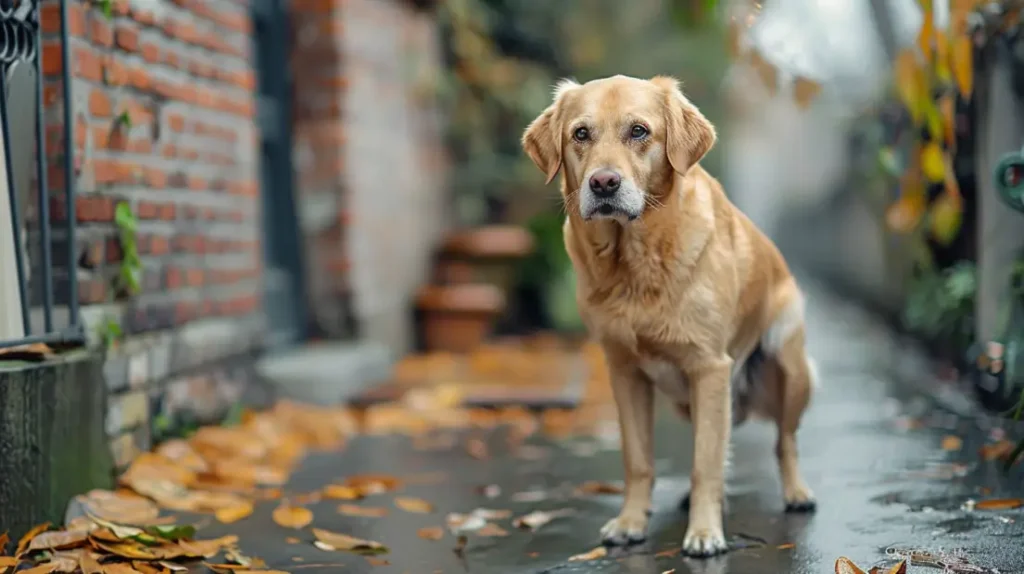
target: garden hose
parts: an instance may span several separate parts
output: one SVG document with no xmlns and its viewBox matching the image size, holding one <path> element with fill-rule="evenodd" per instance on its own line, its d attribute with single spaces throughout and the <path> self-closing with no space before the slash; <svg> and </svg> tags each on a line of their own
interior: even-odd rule
<svg viewBox="0 0 1024 574">
<path fill-rule="evenodd" d="M 1024 213 L 1024 148 L 1020 151 L 1009 153 L 999 160 L 995 167 L 994 176 L 995 184 L 1000 197 L 1008 206 L 1019 212 Z"/>
</svg>

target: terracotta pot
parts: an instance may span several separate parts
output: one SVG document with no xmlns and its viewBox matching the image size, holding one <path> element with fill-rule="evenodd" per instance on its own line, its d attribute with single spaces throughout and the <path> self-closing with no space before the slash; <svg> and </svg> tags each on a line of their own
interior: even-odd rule
<svg viewBox="0 0 1024 574">
<path fill-rule="evenodd" d="M 503 293 L 496 285 L 468 283 L 452 285 L 430 285 L 422 288 L 417 298 L 417 307 L 422 315 L 424 344 L 428 351 L 469 352 L 482 344 L 491 333 L 497 318 L 505 309 L 506 301 Z"/>
<path fill-rule="evenodd" d="M 472 264 L 474 281 L 497 285 L 505 294 L 511 288 L 515 262 L 532 253 L 535 247 L 533 237 L 526 228 L 513 225 L 492 225 L 451 232 L 446 238 L 441 247 L 441 265 L 447 268 L 460 263 Z M 465 280 L 464 274 L 460 273 L 457 278 Z"/>
</svg>

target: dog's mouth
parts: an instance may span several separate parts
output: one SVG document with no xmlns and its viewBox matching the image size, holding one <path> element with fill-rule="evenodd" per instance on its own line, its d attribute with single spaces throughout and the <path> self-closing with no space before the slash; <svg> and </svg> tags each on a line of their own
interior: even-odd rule
<svg viewBox="0 0 1024 574">
<path fill-rule="evenodd" d="M 598 203 L 584 214 L 584 219 L 589 221 L 595 219 L 609 219 L 633 221 L 640 216 L 639 212 L 618 204 L 613 201 L 606 201 Z"/>
</svg>

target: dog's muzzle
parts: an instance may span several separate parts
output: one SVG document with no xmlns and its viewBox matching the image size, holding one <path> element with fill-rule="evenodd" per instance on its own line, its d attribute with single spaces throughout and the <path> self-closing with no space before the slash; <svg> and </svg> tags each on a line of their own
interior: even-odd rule
<svg viewBox="0 0 1024 574">
<path fill-rule="evenodd" d="M 592 171 L 584 180 L 584 185 L 580 195 L 580 210 L 584 219 L 611 219 L 631 221 L 639 217 L 643 210 L 644 202 L 643 194 L 630 180 L 622 178 L 621 174 L 615 170 L 603 168 Z"/>
</svg>

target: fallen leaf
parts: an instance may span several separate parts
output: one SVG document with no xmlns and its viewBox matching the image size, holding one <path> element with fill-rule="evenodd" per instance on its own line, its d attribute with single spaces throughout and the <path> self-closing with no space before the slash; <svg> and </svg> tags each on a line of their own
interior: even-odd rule
<svg viewBox="0 0 1024 574">
<path fill-rule="evenodd" d="M 367 556 L 363 558 L 372 566 L 388 566 L 391 564 L 388 560 L 371 556 Z"/>
<path fill-rule="evenodd" d="M 103 566 L 103 574 L 140 574 L 140 571 L 128 564 L 124 563 L 108 563 Z"/>
<path fill-rule="evenodd" d="M 479 536 L 490 537 L 504 537 L 509 535 L 508 531 L 492 523 L 488 523 L 476 531 Z"/>
<path fill-rule="evenodd" d="M 946 451 L 957 451 L 961 450 L 963 443 L 962 439 L 954 435 L 949 435 L 944 437 L 941 444 L 941 448 Z"/>
<path fill-rule="evenodd" d="M 594 549 L 588 552 L 572 556 L 567 560 L 570 562 L 591 561 L 603 558 L 607 556 L 607 549 L 603 546 Z"/>
<path fill-rule="evenodd" d="M 984 445 L 979 449 L 979 453 L 984 461 L 991 461 L 999 459 L 1004 459 L 1010 456 L 1015 447 L 1014 443 L 1006 439 L 1003 439 L 996 442 Z"/>
<path fill-rule="evenodd" d="M 793 543 L 787 543 L 779 545 L 776 548 L 779 550 L 786 550 L 795 548 L 796 545 Z"/>
<path fill-rule="evenodd" d="M 402 481 L 394 477 L 386 475 L 357 475 L 349 477 L 345 480 L 344 485 L 353 488 L 362 496 L 366 496 L 396 491 L 402 487 Z"/>
<path fill-rule="evenodd" d="M 844 557 L 840 557 L 835 564 L 835 574 L 867 574 L 848 558 Z"/>
<path fill-rule="evenodd" d="M 313 514 L 309 509 L 299 506 L 294 506 L 287 503 L 283 503 L 273 510 L 272 517 L 275 523 L 285 528 L 300 529 L 309 525 L 313 520 Z"/>
<path fill-rule="evenodd" d="M 146 533 L 159 538 L 167 540 L 175 541 L 183 539 L 190 539 L 195 536 L 196 528 L 192 525 L 187 524 L 183 525 L 175 525 L 152 525 L 145 528 Z"/>
<path fill-rule="evenodd" d="M 481 460 L 489 458 L 489 450 L 487 444 L 482 440 L 478 438 L 472 438 L 467 441 L 466 448 L 469 455 L 476 459 Z"/>
<path fill-rule="evenodd" d="M 40 534 L 50 529 L 51 523 L 47 522 L 36 526 L 31 529 L 22 536 L 17 545 L 15 553 L 16 557 L 22 555 L 28 548 L 33 539 Z"/>
<path fill-rule="evenodd" d="M 239 504 L 219 509 L 215 512 L 215 516 L 218 521 L 225 524 L 231 524 L 247 517 L 251 515 L 254 509 L 252 501 L 241 501 Z"/>
<path fill-rule="evenodd" d="M 365 540 L 346 535 L 317 528 L 313 528 L 313 533 L 316 538 L 315 546 L 323 550 L 334 550 L 345 551 L 363 555 L 369 555 L 384 554 L 390 551 L 388 548 L 379 542 Z"/>
<path fill-rule="evenodd" d="M 662 551 L 655 554 L 655 558 L 670 558 L 679 555 L 681 552 L 681 548 L 673 548 L 666 550 Z"/>
<path fill-rule="evenodd" d="M 906 574 L 907 570 L 907 560 L 901 560 L 900 562 L 892 567 L 888 570 L 887 574 Z"/>
<path fill-rule="evenodd" d="M 17 566 L 20 562 L 19 558 L 12 556 L 0 556 L 0 572 L 4 572 L 8 568 Z"/>
<path fill-rule="evenodd" d="M 350 504 L 342 504 L 337 507 L 337 511 L 341 514 L 349 516 L 360 517 L 378 518 L 386 516 L 389 512 L 387 508 L 381 507 L 366 507 Z"/>
<path fill-rule="evenodd" d="M 426 501 L 418 498 L 406 497 L 396 497 L 394 500 L 395 505 L 402 510 L 411 513 L 423 514 L 433 512 L 434 508 L 433 505 Z"/>
<path fill-rule="evenodd" d="M 354 487 L 345 485 L 332 484 L 325 487 L 323 491 L 323 496 L 330 499 L 347 500 L 356 500 L 362 498 L 362 495 L 358 489 Z"/>
<path fill-rule="evenodd" d="M 417 532 L 417 536 L 423 539 L 436 541 L 441 540 L 444 536 L 444 528 L 437 526 L 429 527 L 420 528 Z"/>
<path fill-rule="evenodd" d="M 20 571 L 19 574 L 46 574 L 54 572 L 57 567 L 57 565 L 53 563 L 45 563 Z"/>
<path fill-rule="evenodd" d="M 595 481 L 587 481 L 580 485 L 575 491 L 578 496 L 601 495 L 609 494 L 610 495 L 616 495 L 623 494 L 624 488 L 619 485 Z"/>
<path fill-rule="evenodd" d="M 566 516 L 573 513 L 573 509 L 562 509 L 551 511 L 535 511 L 523 516 L 515 518 L 513 521 L 514 526 L 521 529 L 527 529 L 535 531 L 555 519 Z"/>
<path fill-rule="evenodd" d="M 96 558 L 90 552 L 83 552 L 78 558 L 78 562 L 83 574 L 103 574 L 103 569 Z M 162 570 L 157 570 L 157 572 L 162 572 Z"/>
<path fill-rule="evenodd" d="M 974 506 L 975 509 L 980 510 L 1007 510 L 1019 508 L 1024 505 L 1024 499 L 1016 498 L 1004 498 L 1002 499 L 988 499 L 977 502 Z"/>
<path fill-rule="evenodd" d="M 107 491 L 98 489 L 89 492 L 78 498 L 87 513 L 115 523 L 128 525 L 139 526 L 152 523 L 158 519 L 160 511 L 157 505 L 153 501 L 133 493 Z"/>
</svg>

